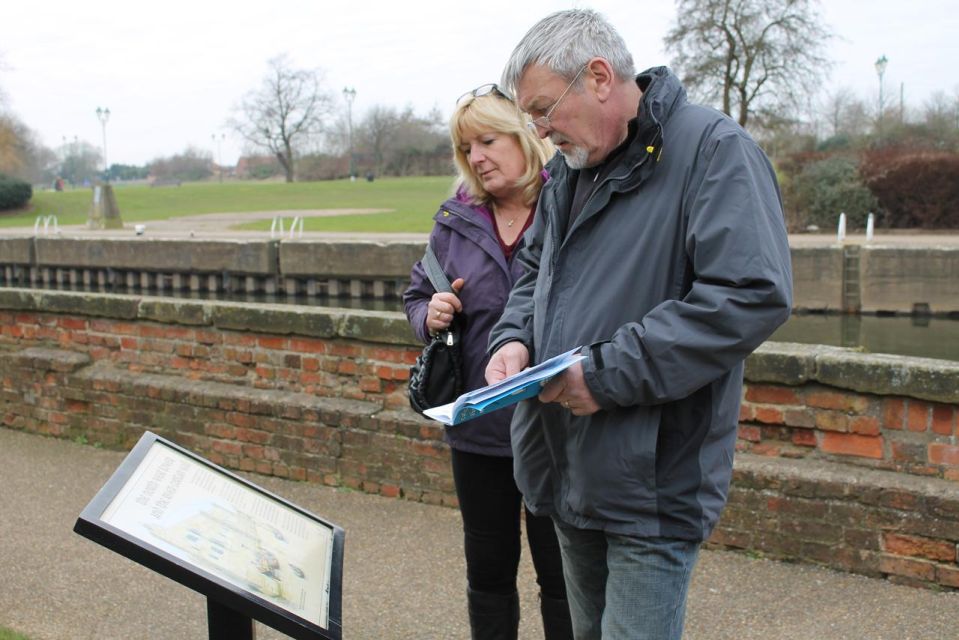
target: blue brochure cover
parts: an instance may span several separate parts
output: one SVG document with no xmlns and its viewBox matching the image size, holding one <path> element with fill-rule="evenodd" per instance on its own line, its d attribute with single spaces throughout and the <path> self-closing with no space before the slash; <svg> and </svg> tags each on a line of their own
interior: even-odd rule
<svg viewBox="0 0 959 640">
<path fill-rule="evenodd" d="M 550 379 L 576 362 L 586 358 L 578 353 L 580 346 L 565 353 L 556 356 L 491 385 L 465 393 L 453 402 L 426 410 L 424 415 L 450 426 L 455 425 L 537 395 Z"/>
</svg>

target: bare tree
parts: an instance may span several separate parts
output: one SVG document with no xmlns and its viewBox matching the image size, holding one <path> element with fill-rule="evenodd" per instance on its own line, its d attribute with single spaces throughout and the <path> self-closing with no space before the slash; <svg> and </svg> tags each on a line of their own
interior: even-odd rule
<svg viewBox="0 0 959 640">
<path fill-rule="evenodd" d="M 826 118 L 831 127 L 831 136 L 839 136 L 844 130 L 845 119 L 848 108 L 856 99 L 854 93 L 847 87 L 841 87 L 825 96 L 823 103 L 823 111 Z"/>
<path fill-rule="evenodd" d="M 0 114 L 0 173 L 5 173 L 34 184 L 46 182 L 55 176 L 57 169 L 58 159 L 54 151 L 44 146 L 40 141 L 38 135 L 13 114 Z"/>
<path fill-rule="evenodd" d="M 814 8 L 815 0 L 677 0 L 677 21 L 665 38 L 666 47 L 675 51 L 672 62 L 692 94 L 700 100 L 717 105 L 745 127 L 751 116 L 781 116 L 801 104 L 810 93 L 816 90 L 830 64 L 822 55 L 824 45 L 832 36 L 821 24 Z"/>
<path fill-rule="evenodd" d="M 249 91 L 236 108 L 237 115 L 228 122 L 244 139 L 254 146 L 266 149 L 275 156 L 285 172 L 287 183 L 295 180 L 295 161 L 301 146 L 306 144 L 312 136 L 319 135 L 323 129 L 324 119 L 333 112 L 333 99 L 331 94 L 323 88 L 322 72 L 315 70 L 297 70 L 292 68 L 286 56 L 279 56 L 268 61 L 269 70 L 259 89 Z"/>
<path fill-rule="evenodd" d="M 394 108 L 374 105 L 367 113 L 363 120 L 357 128 L 362 147 L 366 149 L 372 159 L 372 169 L 376 174 L 381 174 L 384 165 L 390 139 L 397 129 L 399 122 L 398 114 Z"/>
<path fill-rule="evenodd" d="M 446 174 L 452 170 L 449 164 L 450 155 L 448 134 L 445 130 L 442 113 L 435 109 L 424 116 L 417 115 L 409 105 L 402 112 L 394 108 L 377 105 L 367 111 L 357 128 L 360 149 L 368 154 L 371 168 L 376 174 L 401 175 Z"/>
<path fill-rule="evenodd" d="M 15 127 L 15 123 L 5 116 L 0 115 L 0 173 L 5 173 L 12 174 L 21 168 L 23 163 L 20 152 L 21 143 Z"/>
<path fill-rule="evenodd" d="M 84 182 L 91 181 L 96 177 L 102 164 L 102 157 L 98 148 L 88 142 L 75 140 L 73 143 L 65 144 L 63 148 L 63 158 L 60 169 L 61 176 L 73 185 L 83 184 Z"/>
<path fill-rule="evenodd" d="M 184 152 L 167 157 L 157 158 L 149 163 L 150 174 L 157 178 L 164 179 L 173 179 L 185 181 L 196 181 L 205 179 L 213 175 L 213 159 L 212 152 L 188 146 Z"/>
</svg>

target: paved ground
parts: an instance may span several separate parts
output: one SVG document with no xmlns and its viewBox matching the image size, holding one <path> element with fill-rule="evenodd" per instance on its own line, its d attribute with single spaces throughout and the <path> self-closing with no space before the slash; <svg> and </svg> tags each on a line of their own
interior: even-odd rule
<svg viewBox="0 0 959 640">
<path fill-rule="evenodd" d="M 0 623 L 30 635 L 33 640 L 198 639 L 207 637 L 203 597 L 71 532 L 76 517 L 120 463 L 125 454 L 0 428 L 0 565 L 4 581 L 0 589 Z M 959 594 L 916 589 L 812 567 L 773 562 L 725 552 L 704 552 L 691 586 L 686 640 L 941 640 L 959 637 Z M 455 510 L 251 475 L 253 482 L 346 528 L 344 638 L 378 640 L 467 638 L 460 522 Z M 523 604 L 521 639 L 542 638 L 535 610 L 535 585 L 528 560 L 524 555 L 520 587 Z M 257 626 L 260 640 L 284 637 L 269 628 Z"/>
</svg>

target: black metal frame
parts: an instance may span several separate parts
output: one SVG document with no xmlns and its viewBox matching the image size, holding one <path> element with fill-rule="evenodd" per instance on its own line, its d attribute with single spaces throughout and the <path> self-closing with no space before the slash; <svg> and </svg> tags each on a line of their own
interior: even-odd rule
<svg viewBox="0 0 959 640">
<path fill-rule="evenodd" d="M 208 597 L 208 615 L 210 638 L 237 637 L 220 633 L 213 627 L 222 622 L 233 629 L 250 627 L 252 636 L 252 622 L 247 626 L 243 620 L 254 619 L 298 640 L 342 640 L 342 595 L 344 530 L 335 524 L 322 519 L 191 452 L 151 432 L 146 432 L 106 483 L 80 514 L 74 526 L 75 532 Z M 130 478 L 154 443 L 161 443 L 213 471 L 239 483 L 263 496 L 332 530 L 332 550 L 329 595 L 328 628 L 324 628 L 315 623 L 300 617 L 191 563 L 183 560 L 103 521 L 101 516 Z"/>
</svg>

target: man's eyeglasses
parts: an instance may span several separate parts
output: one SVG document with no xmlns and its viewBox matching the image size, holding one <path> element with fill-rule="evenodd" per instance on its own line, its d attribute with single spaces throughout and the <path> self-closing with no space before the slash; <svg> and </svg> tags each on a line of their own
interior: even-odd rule
<svg viewBox="0 0 959 640">
<path fill-rule="evenodd" d="M 577 73 L 559 97 L 547 111 L 543 116 L 535 118 L 530 117 L 527 126 L 534 131 L 538 128 L 546 130 L 550 129 L 551 125 L 550 117 L 560 103 L 588 66 L 584 65 Z"/>
<path fill-rule="evenodd" d="M 505 92 L 499 88 L 497 84 L 493 83 L 487 83 L 463 94 L 457 99 L 456 104 L 459 105 L 462 101 L 468 97 L 476 98 L 492 94 L 506 99 L 507 100 L 512 102 L 512 98 Z"/>
</svg>

